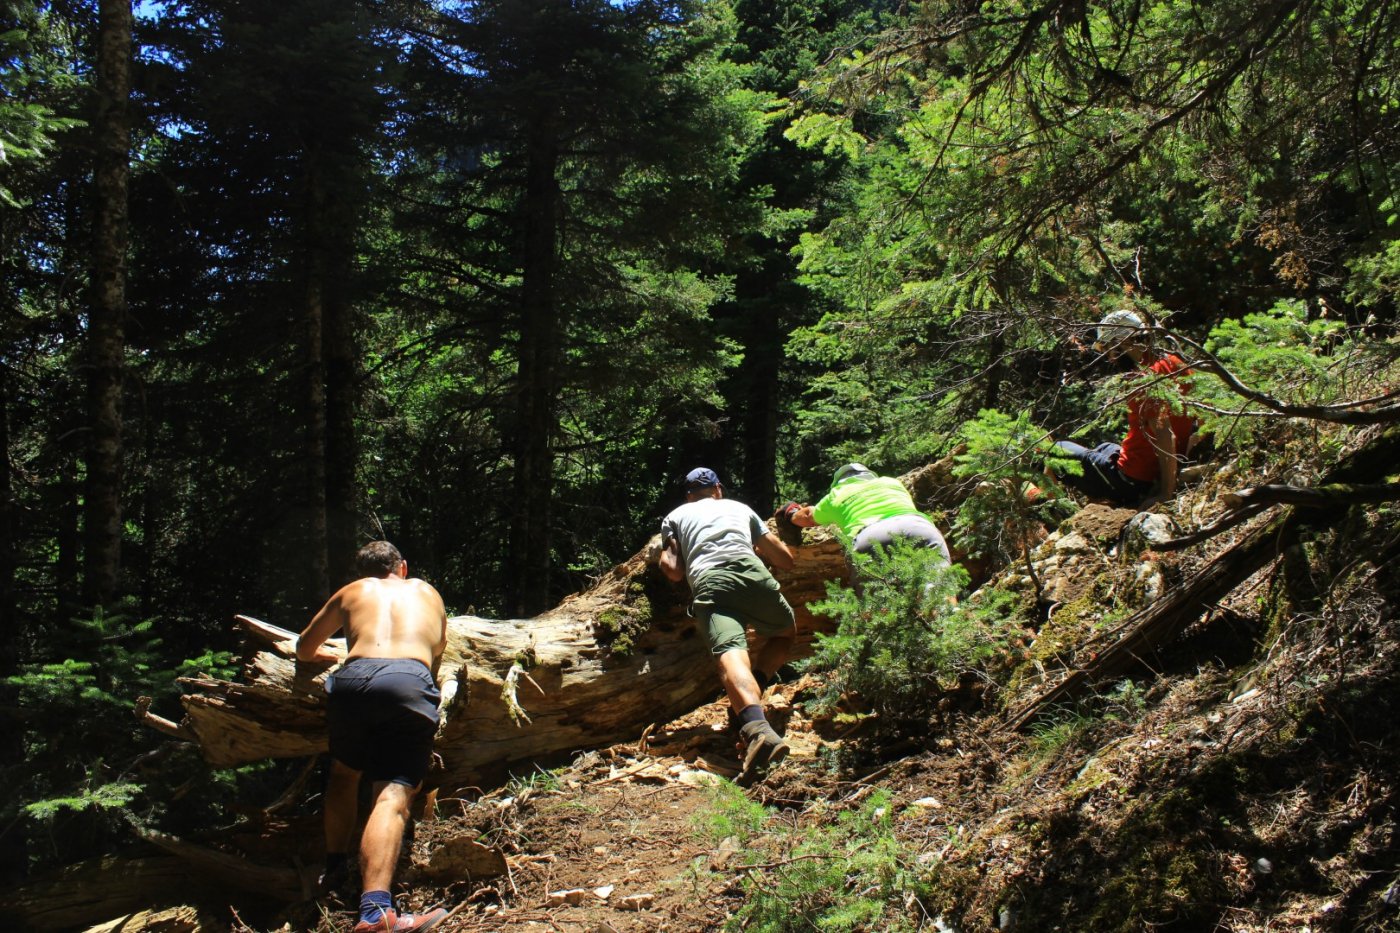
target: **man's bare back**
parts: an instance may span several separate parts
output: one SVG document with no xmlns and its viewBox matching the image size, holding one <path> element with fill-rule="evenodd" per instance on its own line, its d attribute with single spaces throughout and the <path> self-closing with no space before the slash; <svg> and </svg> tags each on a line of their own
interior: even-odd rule
<svg viewBox="0 0 1400 933">
<path fill-rule="evenodd" d="M 395 572 L 383 577 L 365 577 L 342 587 L 315 616 L 298 639 L 297 655 L 300 660 L 329 662 L 343 660 L 340 654 L 324 645 L 325 640 L 343 628 L 347 639 L 347 658 L 403 658 L 419 660 L 435 672 L 446 642 L 446 616 L 444 604 L 436 589 L 421 579 L 406 577 L 406 562 Z"/>
</svg>

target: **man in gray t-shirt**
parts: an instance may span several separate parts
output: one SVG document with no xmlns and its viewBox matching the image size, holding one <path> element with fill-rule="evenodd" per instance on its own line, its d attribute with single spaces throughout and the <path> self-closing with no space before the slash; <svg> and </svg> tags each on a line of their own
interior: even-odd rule
<svg viewBox="0 0 1400 933">
<path fill-rule="evenodd" d="M 723 498 L 722 486 L 713 470 L 698 467 L 686 476 L 687 502 L 671 511 L 662 522 L 660 568 L 674 583 L 686 578 L 693 593 L 692 612 L 705 631 L 746 748 L 740 780 L 752 779 L 786 756 L 789 747 L 766 720 L 761 701 L 762 690 L 788 656 L 795 632 L 793 611 L 761 558 L 780 568 L 789 570 L 795 561 L 790 550 L 747 505 Z M 745 631 L 746 624 L 768 638 L 755 661 L 751 664 Z"/>
</svg>

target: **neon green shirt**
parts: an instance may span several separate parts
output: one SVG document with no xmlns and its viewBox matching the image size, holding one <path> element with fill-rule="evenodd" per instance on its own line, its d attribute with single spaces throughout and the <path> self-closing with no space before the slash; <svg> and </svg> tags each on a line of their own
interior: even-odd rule
<svg viewBox="0 0 1400 933">
<path fill-rule="evenodd" d="M 839 484 L 817 503 L 813 510 L 813 519 L 817 524 L 836 524 L 844 535 L 853 538 L 867 525 L 880 520 L 900 515 L 919 513 L 909 493 L 896 477 L 875 477 L 870 479 L 852 478 Z"/>
</svg>

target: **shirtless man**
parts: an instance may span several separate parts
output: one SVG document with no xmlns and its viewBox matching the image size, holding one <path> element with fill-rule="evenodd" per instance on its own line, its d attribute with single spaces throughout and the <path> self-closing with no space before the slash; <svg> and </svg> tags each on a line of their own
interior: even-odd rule
<svg viewBox="0 0 1400 933">
<path fill-rule="evenodd" d="M 407 564 L 393 544 L 381 540 L 364 546 L 355 557 L 360 578 L 337 591 L 298 637 L 297 659 L 313 663 L 334 663 L 343 658 L 324 642 L 342 628 L 348 645 L 344 664 L 327 681 L 327 716 L 332 764 L 324 805 L 328 879 L 346 871 L 357 820 L 358 790 L 362 773 L 372 779 L 372 808 L 360 840 L 359 854 L 363 893 L 355 933 L 427 931 L 448 915 L 442 908 L 420 915 L 398 914 L 389 890 L 413 798 L 427 771 L 438 720 L 439 691 L 434 679 L 446 641 L 446 615 L 443 601 L 431 584 L 407 577 Z"/>
</svg>

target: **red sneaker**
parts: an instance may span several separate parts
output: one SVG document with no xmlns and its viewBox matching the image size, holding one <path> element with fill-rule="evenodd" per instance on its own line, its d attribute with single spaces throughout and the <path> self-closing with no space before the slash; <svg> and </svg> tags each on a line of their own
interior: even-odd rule
<svg viewBox="0 0 1400 933">
<path fill-rule="evenodd" d="M 400 914 L 391 909 L 384 912 L 380 920 L 374 923 L 361 921 L 353 929 L 353 933 L 413 933 L 430 930 L 448 916 L 448 910 L 439 908 L 423 914 Z"/>
</svg>

